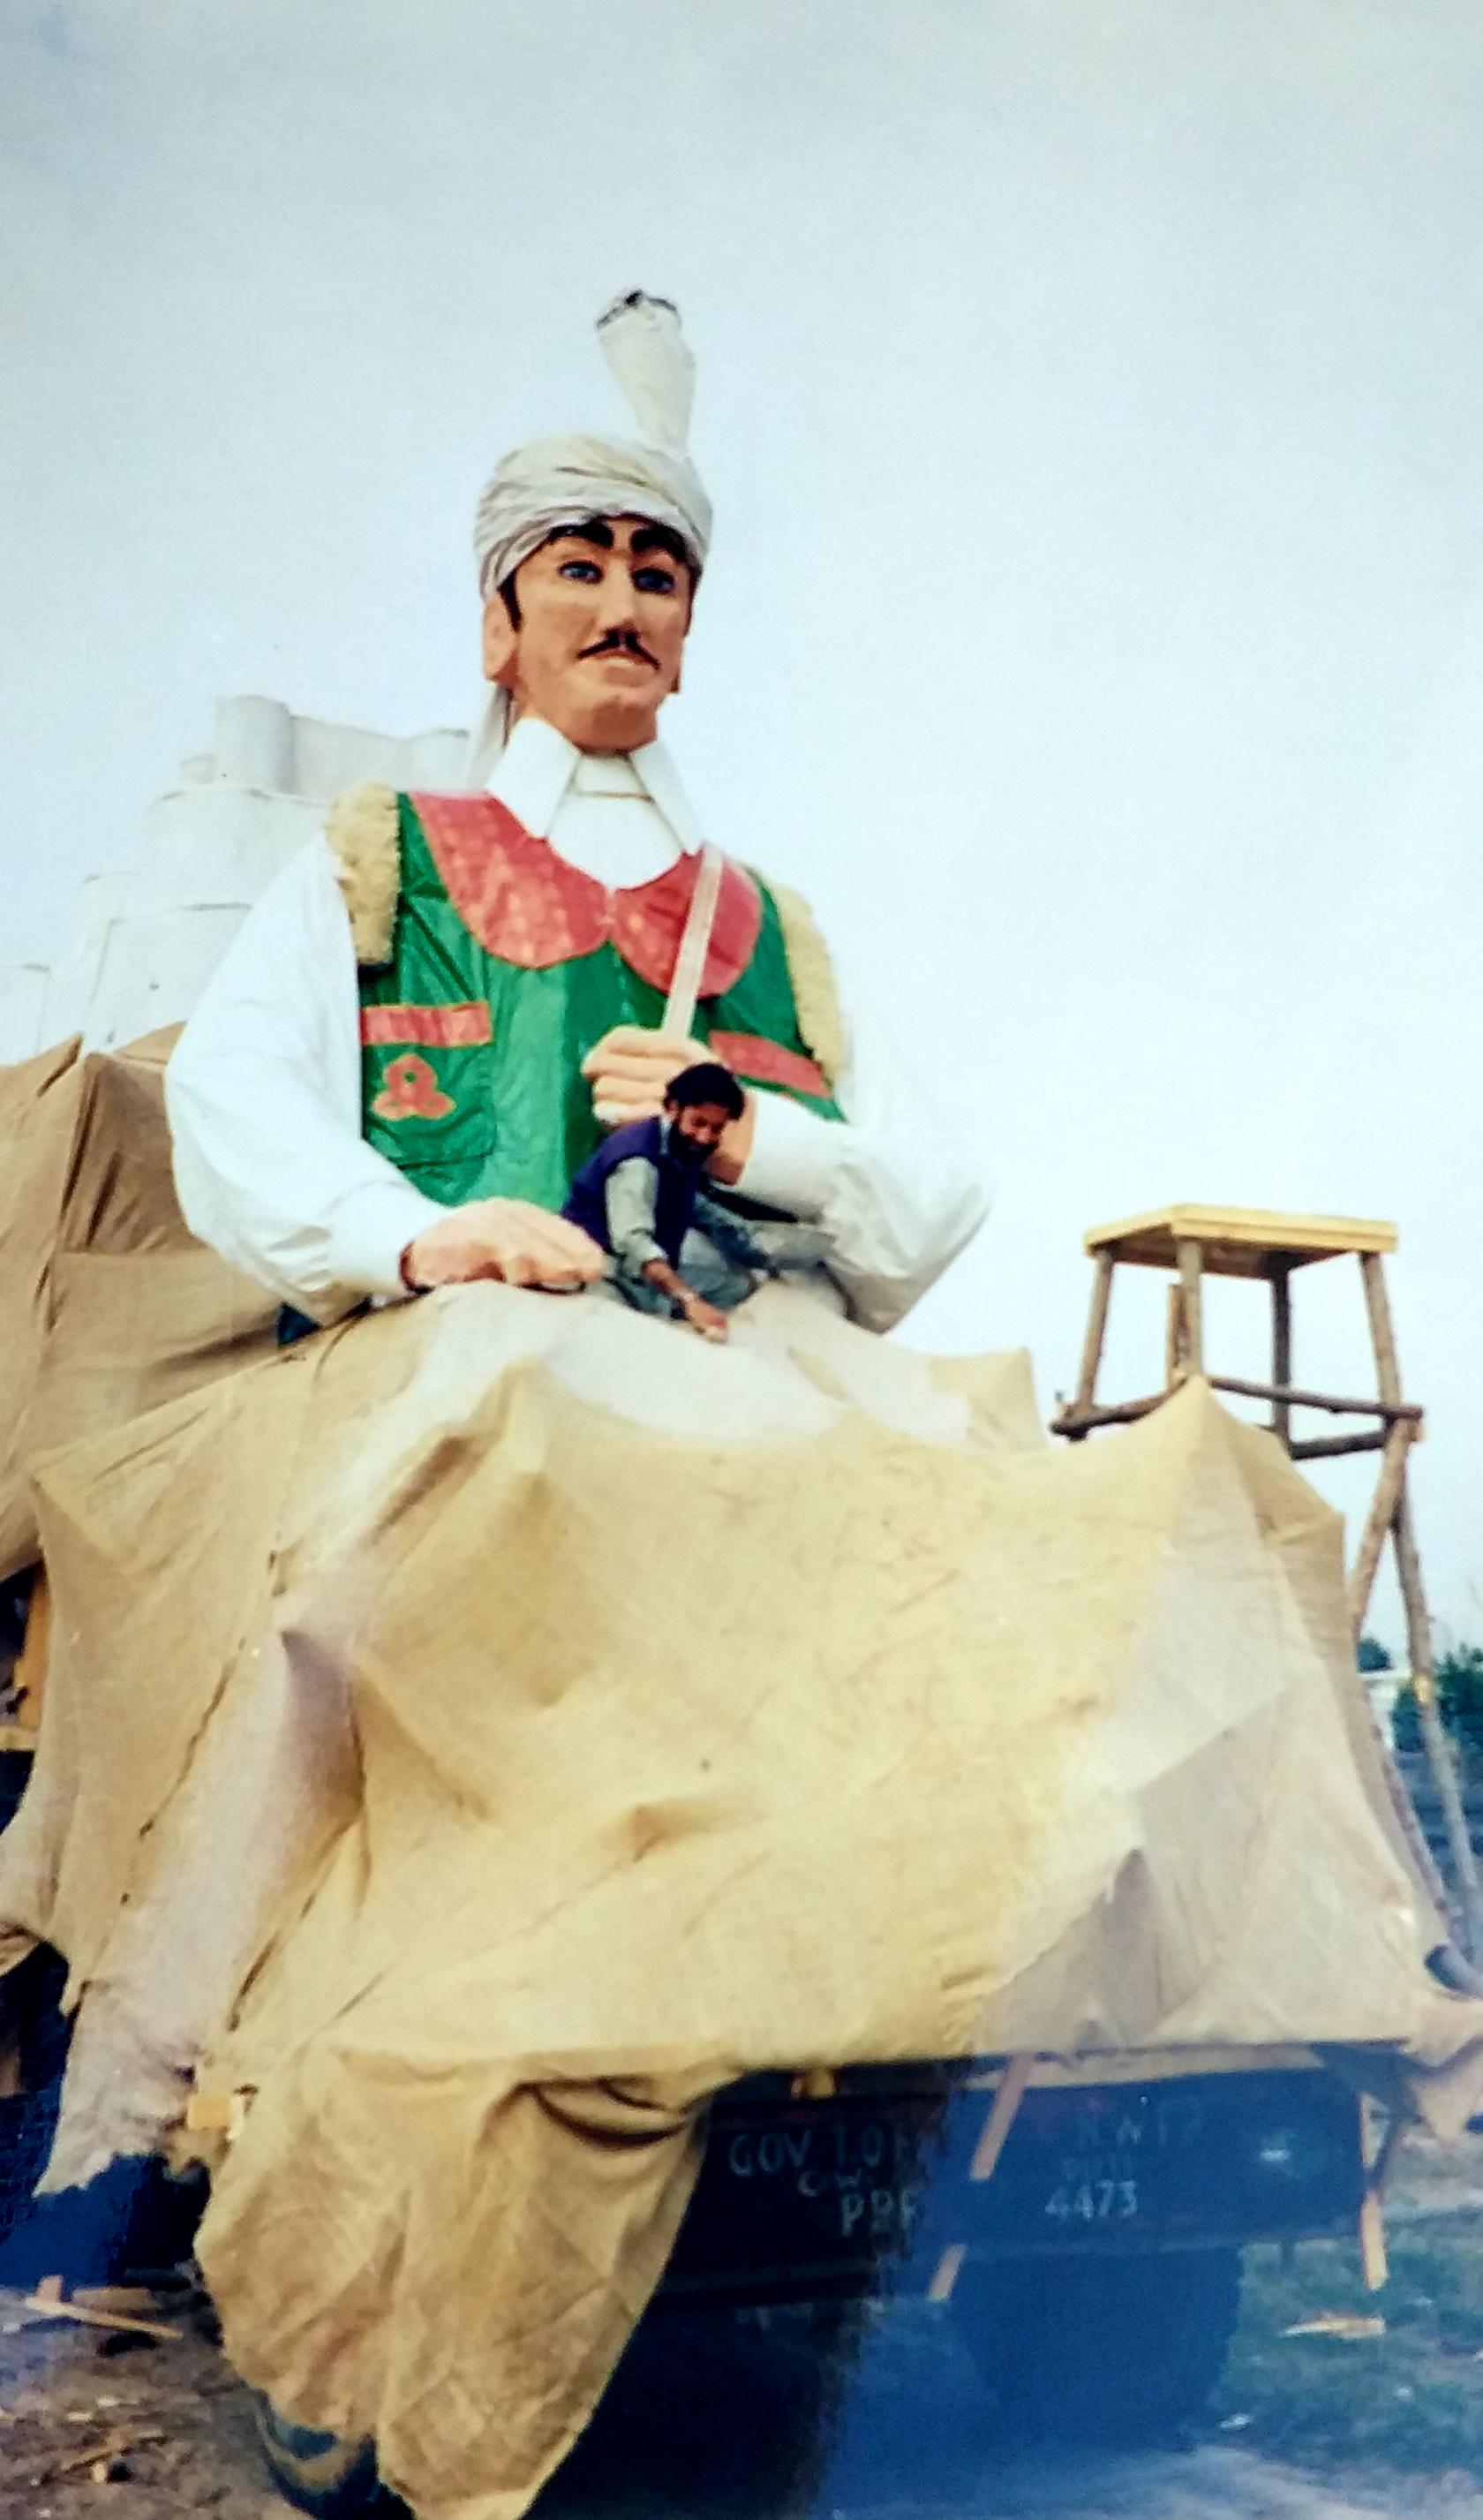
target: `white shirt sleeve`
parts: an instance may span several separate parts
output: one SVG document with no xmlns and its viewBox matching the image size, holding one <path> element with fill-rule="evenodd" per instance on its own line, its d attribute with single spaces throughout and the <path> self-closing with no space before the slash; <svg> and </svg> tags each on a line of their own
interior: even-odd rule
<svg viewBox="0 0 1483 2520">
<path fill-rule="evenodd" d="M 886 1036 L 844 987 L 840 1001 L 849 1048 L 834 1095 L 845 1120 L 829 1121 L 780 1094 L 757 1092 L 753 1149 L 737 1188 L 751 1197 L 821 1226 L 832 1244 L 830 1266 L 859 1323 L 878 1332 L 892 1328 L 966 1244 L 987 1212 L 987 1191 L 959 1158 L 937 1112 L 907 1075 Z"/>
<path fill-rule="evenodd" d="M 166 1070 L 165 1089 L 178 1194 L 190 1230 L 247 1274 L 320 1323 L 332 1322 L 370 1295 L 403 1295 L 398 1264 L 405 1245 L 447 1211 L 413 1188 L 361 1135 L 358 996 L 353 944 L 332 854 L 321 838 L 294 859 L 254 905 L 194 1011 Z"/>
</svg>

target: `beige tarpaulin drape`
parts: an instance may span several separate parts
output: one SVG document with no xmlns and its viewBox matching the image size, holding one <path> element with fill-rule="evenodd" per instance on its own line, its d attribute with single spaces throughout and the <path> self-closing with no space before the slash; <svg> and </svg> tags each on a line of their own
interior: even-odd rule
<svg viewBox="0 0 1483 2520">
<path fill-rule="evenodd" d="M 22 1464 L 23 1428 L 39 1367 L 43 1307 L 79 1101 L 78 1040 L 74 1039 L 22 1064 L 0 1067 L 0 1579 L 34 1562 L 37 1551 L 34 1515 Z"/>
<path fill-rule="evenodd" d="M 31 1457 L 80 1435 L 123 1421 L 272 1349 L 278 1305 L 188 1234 L 175 1197 L 161 1090 L 162 1065 L 175 1037 L 173 1028 L 112 1054 L 81 1054 L 76 1039 L 21 1065 L 0 1068 L 0 1579 L 35 1562 L 38 1541 L 26 1468 Z"/>
<path fill-rule="evenodd" d="M 721 1350 L 590 1297 L 562 1301 L 485 1284 L 373 1316 L 43 1462 L 36 1483 L 59 1633 L 35 1787 L 0 1850 L 0 1914 L 67 1951 L 80 2006 L 55 2176 L 69 2179 L 178 2119 L 190 2076 L 253 2096 L 217 2176 L 201 2246 L 234 2361 L 292 2415 L 378 2439 L 384 2473 L 429 2520 L 514 2520 L 578 2430 L 660 2268 L 694 2173 L 691 2100 L 747 2069 L 936 2055 L 1330 2043 L 1395 2058 L 1437 2124 L 1455 2123 L 1483 2096 L 1483 2006 L 1442 1992 L 1422 1965 L 1435 1926 L 1393 1834 L 1355 1704 L 1338 1523 L 1268 1436 L 1236 1423 L 1200 1384 L 1101 1445 L 1053 1452 L 1038 1434 L 1023 1359 L 929 1364 L 770 1287 Z"/>
</svg>

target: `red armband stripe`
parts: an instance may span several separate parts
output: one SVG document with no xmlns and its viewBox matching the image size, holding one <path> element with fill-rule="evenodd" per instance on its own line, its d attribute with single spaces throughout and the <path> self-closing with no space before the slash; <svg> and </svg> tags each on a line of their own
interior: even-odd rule
<svg viewBox="0 0 1483 2520">
<path fill-rule="evenodd" d="M 823 1071 L 814 1060 L 762 1037 L 713 1032 L 708 1045 L 717 1058 L 746 1081 L 775 1086 L 821 1100 L 829 1100 L 831 1089 Z"/>
<path fill-rule="evenodd" d="M 377 1005 L 362 1007 L 360 1026 L 363 1046 L 411 1045 L 441 1047 L 479 1046 L 493 1040 L 491 1010 L 485 1002 L 464 1002 L 446 1005 Z"/>
</svg>

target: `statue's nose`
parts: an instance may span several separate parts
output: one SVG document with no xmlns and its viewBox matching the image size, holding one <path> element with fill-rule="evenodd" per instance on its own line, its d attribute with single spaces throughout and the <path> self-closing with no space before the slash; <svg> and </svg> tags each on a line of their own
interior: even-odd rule
<svg viewBox="0 0 1483 2520">
<path fill-rule="evenodd" d="M 611 569 L 605 577 L 600 593 L 598 616 L 605 630 L 619 630 L 633 627 L 636 620 L 635 591 L 625 571 Z"/>
</svg>

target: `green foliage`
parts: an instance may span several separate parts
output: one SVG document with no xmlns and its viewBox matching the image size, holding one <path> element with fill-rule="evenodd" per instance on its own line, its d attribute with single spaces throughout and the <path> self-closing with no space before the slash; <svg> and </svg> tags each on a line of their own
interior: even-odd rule
<svg viewBox="0 0 1483 2520">
<path fill-rule="evenodd" d="M 1398 1690 L 1392 1707 L 1391 1728 L 1393 1745 L 1398 1755 L 1419 1753 L 1423 1747 L 1419 1715 L 1413 1688 L 1408 1684 Z"/>
<path fill-rule="evenodd" d="M 1483 1757 L 1483 1646 L 1467 1645 L 1453 1649 L 1438 1660 L 1435 1675 L 1437 1703 L 1443 1726 L 1453 1740 L 1469 1756 Z M 1403 1753 L 1421 1749 L 1420 1722 L 1413 1690 L 1409 1684 L 1398 1691 L 1392 1715 L 1392 1735 L 1396 1751 Z"/>
<path fill-rule="evenodd" d="M 1392 1655 L 1381 1642 L 1369 1634 L 1360 1638 L 1356 1656 L 1357 1666 L 1361 1673 L 1371 1673 L 1390 1670 L 1394 1667 Z"/>
<path fill-rule="evenodd" d="M 1474 1645 L 1458 1648 L 1439 1659 L 1436 1675 L 1438 1702 L 1444 1726 L 1468 1752 L 1483 1753 L 1483 1647 Z"/>
</svg>

